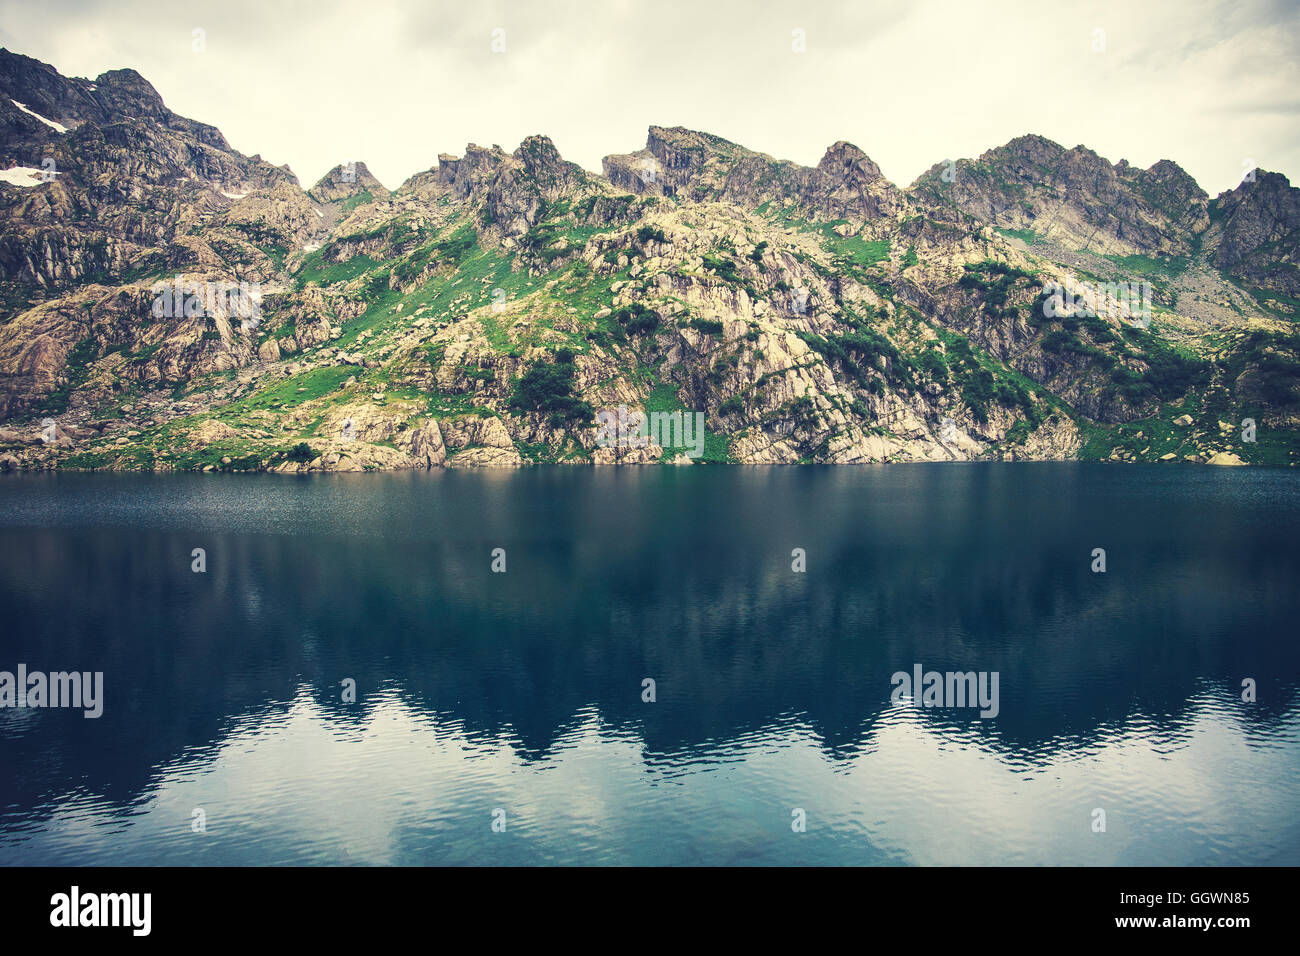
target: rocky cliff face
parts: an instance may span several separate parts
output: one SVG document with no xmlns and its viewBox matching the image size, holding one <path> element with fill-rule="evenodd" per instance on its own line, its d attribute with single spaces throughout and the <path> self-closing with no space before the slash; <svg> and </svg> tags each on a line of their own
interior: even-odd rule
<svg viewBox="0 0 1300 956">
<path fill-rule="evenodd" d="M 251 191 L 288 187 L 300 193 L 292 173 L 232 150 L 218 129 L 169 112 L 155 90 L 133 70 L 108 71 L 93 81 L 63 78 L 49 65 L 0 49 L 0 166 L 30 169 L 29 179 L 41 185 L 0 187 L 0 300 L 9 308 L 41 300 L 93 280 L 115 280 L 172 258 L 167 244 L 198 231 L 200 225 Z"/>
<path fill-rule="evenodd" d="M 855 218 L 860 219 L 895 218 L 905 211 L 906 203 L 901 192 L 883 176 L 878 166 L 861 150 L 845 141 L 832 145 L 816 168 L 807 168 L 751 151 L 718 137 L 680 128 L 650 127 L 646 148 L 636 153 L 606 156 L 602 163 L 606 178 L 615 186 L 635 193 L 671 197 L 695 202 L 717 200 L 752 208 L 776 203 L 805 215 L 827 219 Z"/>
<path fill-rule="evenodd" d="M 370 172 L 364 162 L 352 161 L 334 167 L 308 191 L 308 196 L 317 203 L 338 203 L 361 197 L 370 199 L 387 197 L 389 192 Z"/>
<path fill-rule="evenodd" d="M 296 471 L 515 465 L 528 462 L 862 462 L 1006 458 L 1295 462 L 1300 373 L 1293 300 L 1282 291 L 1294 266 L 1295 189 L 1272 173 L 1213 202 L 1171 161 L 1142 170 L 1028 136 L 972 160 L 939 165 L 903 192 L 855 145 L 836 142 L 814 168 L 778 160 L 702 132 L 652 126 L 643 151 L 606 157 L 600 177 L 564 160 L 546 136 L 529 137 L 514 152 L 470 145 L 390 192 L 359 162 L 342 163 L 305 192 L 289 172 L 232 151 L 216 129 L 173 115 L 144 80 L 129 70 L 72 80 L 33 60 L 0 52 L 0 167 L 11 168 L 0 187 L 0 466 Z M 1146 284 L 1148 294 L 1089 298 L 1103 282 Z"/>
<path fill-rule="evenodd" d="M 1258 170 L 1253 179 L 1218 197 L 1213 209 L 1213 224 L 1206 234 L 1206 247 L 1212 250 L 1214 265 L 1266 288 L 1292 295 L 1300 294 L 1300 190 L 1291 186 L 1285 176 Z"/>
<path fill-rule="evenodd" d="M 1191 250 L 1197 237 L 1209 226 L 1208 198 L 1195 181 L 1173 162 L 1164 159 L 1147 170 L 1136 169 L 1124 161 L 1114 165 L 1081 145 L 1069 150 L 1040 136 L 1021 136 L 972 160 L 939 163 L 921 176 L 907 192 L 933 216 L 963 217 L 1011 230 L 1025 230 L 1062 245 L 1109 254 L 1183 255 Z"/>
</svg>

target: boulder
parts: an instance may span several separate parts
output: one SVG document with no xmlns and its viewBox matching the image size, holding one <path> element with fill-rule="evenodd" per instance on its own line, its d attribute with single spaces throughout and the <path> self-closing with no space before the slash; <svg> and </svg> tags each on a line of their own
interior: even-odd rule
<svg viewBox="0 0 1300 956">
<path fill-rule="evenodd" d="M 1207 464 L 1221 466 L 1244 466 L 1246 463 L 1236 455 L 1230 452 L 1223 451 L 1215 454 L 1208 460 Z"/>
<path fill-rule="evenodd" d="M 437 421 L 430 418 L 424 426 L 413 431 L 410 442 L 410 456 L 427 468 L 446 466 L 447 454 L 443 437 Z"/>
</svg>

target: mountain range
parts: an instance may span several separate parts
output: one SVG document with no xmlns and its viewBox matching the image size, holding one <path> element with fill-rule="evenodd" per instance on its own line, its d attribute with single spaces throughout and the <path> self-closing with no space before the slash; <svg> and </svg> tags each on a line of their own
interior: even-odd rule
<svg viewBox="0 0 1300 956">
<path fill-rule="evenodd" d="M 605 157 L 600 176 L 564 160 L 547 136 L 530 136 L 513 151 L 471 144 L 388 191 L 359 160 L 342 162 L 307 190 L 289 169 L 234 150 L 217 128 L 173 114 L 150 84 L 132 69 L 73 79 L 37 60 L 0 49 L 0 467 L 290 472 L 516 465 L 531 462 L 817 463 L 1057 459 L 1295 465 L 1300 447 L 1300 193 L 1281 174 L 1251 169 L 1236 188 L 1212 198 L 1172 160 L 1142 169 L 1027 134 L 974 158 L 939 162 L 905 189 L 892 183 L 861 148 L 838 141 L 813 168 L 774 158 L 701 131 L 651 126 L 643 149 Z M 666 428 L 647 441 L 610 439 L 603 412 L 620 408 L 667 422 L 702 413 L 706 437 L 696 448 Z"/>
</svg>

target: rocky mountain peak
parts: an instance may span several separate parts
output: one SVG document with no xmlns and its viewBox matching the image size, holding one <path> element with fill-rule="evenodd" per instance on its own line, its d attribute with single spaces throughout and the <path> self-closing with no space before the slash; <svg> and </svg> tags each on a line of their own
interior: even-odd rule
<svg viewBox="0 0 1300 956">
<path fill-rule="evenodd" d="M 877 164 L 860 148 L 845 141 L 839 141 L 829 148 L 815 169 L 804 171 L 800 177 L 803 181 L 795 196 L 805 206 L 831 219 L 862 219 L 892 218 L 904 208 L 906 201 L 901 192 L 885 177 Z"/>
<path fill-rule="evenodd" d="M 880 169 L 863 150 L 846 141 L 838 141 L 828 148 L 817 168 L 825 172 L 847 177 L 855 171 L 860 171 L 873 179 L 882 177 Z"/>
<path fill-rule="evenodd" d="M 316 201 L 325 203 L 342 201 L 368 192 L 375 197 L 387 196 L 389 191 L 371 174 L 364 162 L 356 161 L 336 166 L 323 176 L 309 191 L 309 195 Z"/>
<path fill-rule="evenodd" d="M 74 82 L 63 77 L 52 67 L 31 58 L 0 48 L 0 134 L 0 143 L 11 148 L 16 141 L 25 139 L 46 140 L 55 138 L 56 124 L 67 129 L 75 128 L 84 118 L 75 108 L 74 102 L 80 92 Z"/>
<path fill-rule="evenodd" d="M 1209 197 L 1192 176 L 1173 160 L 1162 159 L 1140 173 L 1139 177 L 1145 184 L 1168 192 L 1175 201 L 1207 203 Z"/>
<path fill-rule="evenodd" d="M 557 148 L 548 136 L 535 134 L 525 138 L 514 152 L 513 157 L 524 164 L 531 174 L 543 169 L 555 169 L 564 162 Z"/>
<path fill-rule="evenodd" d="M 153 85 L 134 69 L 122 68 L 104 72 L 96 78 L 95 85 L 99 91 L 119 93 L 123 97 L 129 99 L 134 107 L 141 112 L 156 114 L 164 112 L 165 108 L 162 98 Z"/>
<path fill-rule="evenodd" d="M 907 192 L 933 217 L 963 217 L 1004 229 L 1030 232 L 1071 251 L 1088 249 L 1108 255 L 1186 255 L 1197 245 L 1199 235 L 1208 227 L 1207 196 L 1177 164 L 1164 160 L 1144 171 L 1122 160 L 1114 164 L 1082 144 L 1068 149 L 1045 137 L 1029 133 L 987 151 L 977 159 L 937 164 L 920 177 Z"/>
<path fill-rule="evenodd" d="M 490 148 L 481 147 L 474 143 L 468 143 L 463 158 L 443 154 L 439 156 L 438 177 L 440 182 L 451 186 L 453 195 L 460 199 L 466 198 L 477 189 L 485 186 L 510 157 L 496 145 Z"/>
<path fill-rule="evenodd" d="M 1300 190 L 1292 186 L 1283 174 L 1256 169 L 1252 180 L 1243 181 L 1235 188 L 1220 195 L 1213 203 L 1213 217 L 1215 224 L 1207 238 L 1206 246 L 1213 249 L 1213 261 L 1217 267 L 1239 272 L 1257 284 L 1282 290 L 1292 295 L 1300 293 Z"/>
<path fill-rule="evenodd" d="M 103 126 L 118 122 L 156 121 L 168 125 L 179 119 L 167 109 L 160 94 L 140 73 L 128 68 L 106 71 L 93 81 L 62 76 L 52 66 L 7 50 L 0 50 L 0 94 L 6 99 L 20 102 L 41 116 L 72 129 L 88 121 Z"/>
<path fill-rule="evenodd" d="M 1049 138 L 1036 134 L 1025 134 L 1013 138 L 1001 147 L 996 147 L 985 152 L 979 159 L 983 162 L 992 161 L 1005 157 L 1015 157 L 1022 160 L 1035 163 L 1056 162 L 1066 151 L 1065 147 Z"/>
<path fill-rule="evenodd" d="M 754 208 L 773 201 L 795 203 L 806 211 L 830 218 L 863 219 L 894 216 L 906 205 L 904 197 L 863 150 L 843 140 L 830 147 L 816 168 L 809 168 L 745 148 L 720 137 L 680 127 L 651 127 L 648 132 L 646 148 L 631 154 L 606 156 L 602 163 L 605 176 L 614 186 L 641 194 L 657 194 L 690 201 L 721 199 Z"/>
<path fill-rule="evenodd" d="M 544 191 L 560 190 L 571 187 L 585 177 L 580 167 L 564 160 L 550 138 L 543 135 L 533 135 L 526 138 L 513 154 L 513 159 L 522 164 L 524 171 L 535 180 Z"/>
<path fill-rule="evenodd" d="M 1287 177 L 1279 173 L 1259 169 L 1254 171 L 1253 178 L 1245 179 L 1233 189 L 1220 194 L 1217 198 L 1221 211 L 1225 211 L 1230 207 L 1248 204 L 1259 206 L 1271 215 L 1284 218 L 1289 215 L 1299 190 L 1291 185 Z"/>
<path fill-rule="evenodd" d="M 714 135 L 681 127 L 661 127 L 652 125 L 648 128 L 646 148 L 666 167 L 672 169 L 695 167 L 703 164 L 710 154 L 738 149 L 735 144 Z"/>
<path fill-rule="evenodd" d="M 602 159 L 602 171 L 614 186 L 636 193 L 686 197 L 704 185 L 711 189 L 718 186 L 736 160 L 757 156 L 771 163 L 771 159 L 744 149 L 720 137 L 681 127 L 652 126 L 648 128 L 645 148 L 629 154 L 612 154 Z"/>
</svg>

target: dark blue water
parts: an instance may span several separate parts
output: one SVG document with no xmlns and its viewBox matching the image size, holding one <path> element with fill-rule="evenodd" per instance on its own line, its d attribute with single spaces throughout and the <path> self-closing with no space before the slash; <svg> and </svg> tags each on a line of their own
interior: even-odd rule
<svg viewBox="0 0 1300 956">
<path fill-rule="evenodd" d="M 311 477 L 51 475 L 0 478 L 0 669 L 103 671 L 104 716 L 93 721 L 72 710 L 0 709 L 0 864 L 375 863 L 1300 864 L 1300 477 L 1290 471 L 1060 464 L 818 468 L 535 468 L 517 471 Z M 892 673 L 924 669 L 998 672 L 999 714 L 892 701 Z M 1091 572 L 1093 548 L 1106 549 L 1107 572 Z M 191 571 L 192 549 L 206 549 L 207 572 Z M 506 573 L 491 571 L 494 548 L 506 549 Z M 791 571 L 793 548 L 806 550 L 806 572 Z M 655 679 L 656 701 L 642 701 L 643 679 Z M 1241 700 L 1245 678 L 1256 682 L 1256 701 Z M 356 703 L 341 699 L 346 679 L 356 681 Z"/>
</svg>

